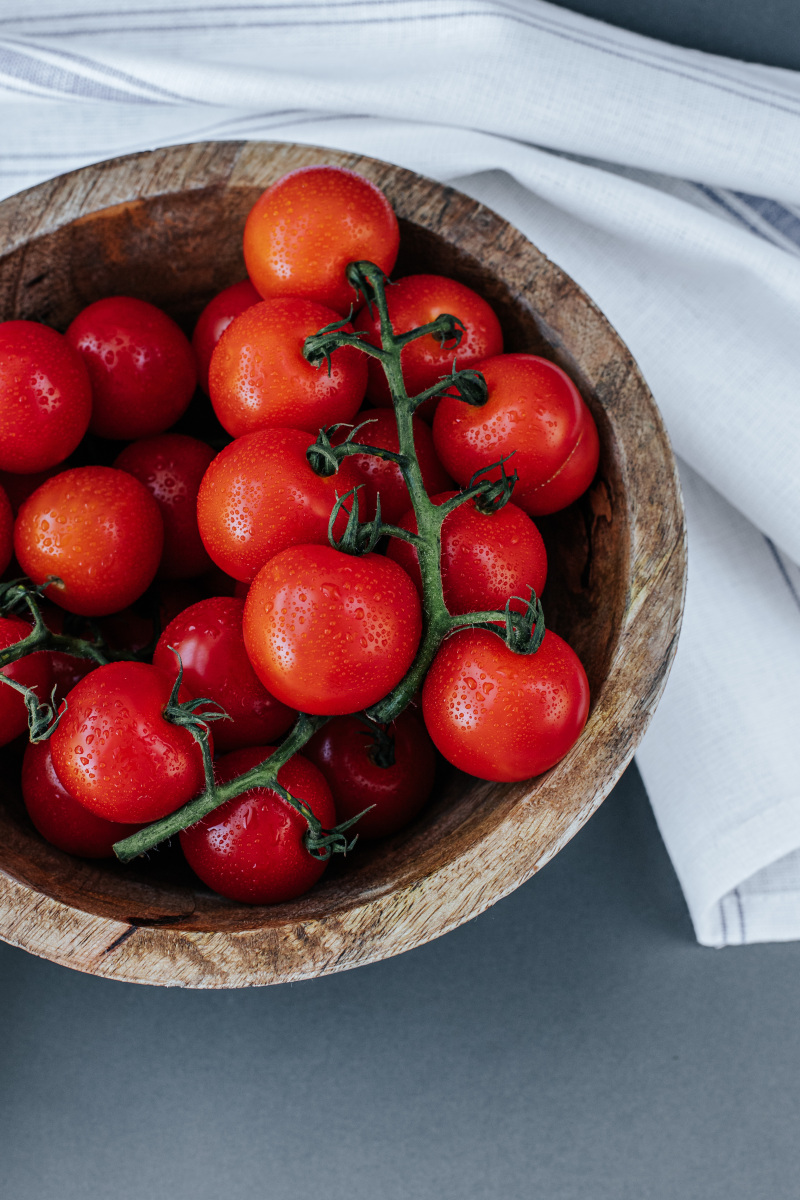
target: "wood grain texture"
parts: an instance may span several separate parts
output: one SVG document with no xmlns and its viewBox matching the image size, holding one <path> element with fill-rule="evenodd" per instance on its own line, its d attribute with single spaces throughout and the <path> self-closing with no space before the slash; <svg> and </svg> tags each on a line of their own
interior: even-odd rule
<svg viewBox="0 0 800 1200">
<path fill-rule="evenodd" d="M 286 905 L 253 908 L 222 900 L 191 879 L 164 853 L 143 869 L 76 860 L 43 843 L 25 816 L 9 760 L 0 809 L 0 937 L 70 967 L 121 980 L 191 987 L 236 987 L 302 979 L 385 958 L 437 937 L 486 909 L 540 869 L 588 819 L 627 766 L 658 701 L 672 660 L 681 618 L 686 573 L 683 515 L 675 465 L 661 417 L 631 355 L 594 304 L 573 281 L 500 217 L 456 191 L 385 163 L 327 150 L 272 143 L 203 143 L 121 158 L 66 175 L 0 203 L 0 318 L 37 318 L 62 329 L 88 301 L 123 292 L 160 304 L 187 327 L 215 292 L 244 275 L 240 232 L 258 192 L 289 170 L 313 163 L 335 163 L 361 172 L 385 190 L 401 220 L 402 248 L 397 275 L 420 269 L 450 275 L 478 290 L 498 310 L 508 349 L 542 353 L 569 370 L 599 422 L 602 450 L 598 480 L 578 505 L 541 522 L 550 557 L 550 576 L 544 599 L 547 623 L 570 641 L 585 663 L 594 697 L 589 722 L 578 744 L 557 767 L 535 780 L 517 784 L 485 784 L 454 771 L 443 775 L 434 800 L 410 828 L 333 866 L 309 894 Z"/>
</svg>

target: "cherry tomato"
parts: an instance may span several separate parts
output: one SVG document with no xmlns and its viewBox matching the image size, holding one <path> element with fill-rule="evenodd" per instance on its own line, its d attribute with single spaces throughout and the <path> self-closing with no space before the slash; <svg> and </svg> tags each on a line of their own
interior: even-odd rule
<svg viewBox="0 0 800 1200">
<path fill-rule="evenodd" d="M 70 612 L 88 616 L 97 616 L 118 611 L 135 600 L 152 581 L 161 558 L 163 542 L 163 525 L 158 505 L 146 488 L 126 472 L 109 467 L 91 466 L 69 470 L 48 480 L 22 505 L 15 524 L 14 537 L 15 552 L 24 573 L 38 584 L 53 575 L 63 582 L 49 586 L 47 597 Z"/>
<path fill-rule="evenodd" d="M 13 535 L 14 515 L 11 503 L 4 489 L 0 485 L 0 576 L 4 573 L 11 561 L 13 553 Z"/>
<path fill-rule="evenodd" d="M 514 490 L 514 502 L 532 516 L 555 512 L 573 502 L 590 485 L 598 464 L 599 442 L 595 423 L 575 384 L 558 366 L 543 358 L 525 354 L 509 354 L 483 360 L 475 366 L 484 374 L 490 395 L 486 406 L 473 407 L 452 396 L 445 396 L 439 403 L 434 422 L 434 442 L 441 461 L 459 483 L 466 484 L 474 472 L 513 453 L 512 464 L 520 479 Z M 499 468 L 488 477 L 499 477 Z"/>
<path fill-rule="evenodd" d="M 201 880 L 223 896 L 248 904 L 273 904 L 292 899 L 306 892 L 322 876 L 326 863 L 313 857 L 305 848 L 304 838 L 308 828 L 305 818 L 275 792 L 266 788 L 253 788 L 228 801 L 196 824 L 180 833 L 180 841 L 187 860 Z M 279 770 L 278 782 L 292 794 L 306 803 L 325 828 L 331 828 L 336 821 L 333 800 L 326 781 L 318 769 L 300 755 L 296 755 Z M 221 785 L 260 764 L 274 753 L 274 747 L 248 747 L 221 757 L 214 766 L 217 779 Z"/>
<path fill-rule="evenodd" d="M 398 565 L 373 552 L 358 558 L 322 545 L 293 546 L 271 559 L 253 581 L 245 603 L 243 631 L 246 648 L 257 675 L 271 693 L 288 705 L 307 713 L 340 715 L 354 712 L 377 702 L 399 682 L 411 664 L 420 639 L 422 627 L 420 602 L 412 581 Z"/>
<path fill-rule="evenodd" d="M 409 493 L 399 467 L 393 463 L 368 454 L 352 455 L 347 460 L 363 486 L 359 493 L 359 509 L 361 520 L 375 517 L 377 496 L 380 492 L 382 518 L 392 524 L 409 508 Z M 354 419 L 357 425 L 368 422 L 355 436 L 355 441 L 395 452 L 399 452 L 399 440 L 394 410 L 372 409 L 363 411 Z M 441 491 L 451 485 L 452 481 L 437 458 L 430 429 L 415 416 L 413 420 L 414 442 L 425 488 L 428 493 Z M 336 432 L 332 439 L 335 444 L 344 441 L 348 431 L 343 429 Z"/>
<path fill-rule="evenodd" d="M 198 522 L 202 540 L 213 561 L 232 578 L 249 582 L 269 559 L 290 545 L 328 542 L 328 521 L 338 495 L 343 495 L 358 483 L 356 474 L 346 459 L 336 474 L 324 479 L 313 472 L 306 458 L 306 450 L 313 440 L 307 432 L 293 429 L 268 429 L 244 436 L 222 450 L 207 469 L 198 493 Z M 344 528 L 345 519 L 343 514 L 337 532 Z"/>
<path fill-rule="evenodd" d="M 222 334 L 235 317 L 263 299 L 247 278 L 224 289 L 209 302 L 200 314 L 193 333 L 192 342 L 197 368 L 198 381 L 204 392 L 208 395 L 208 373 L 211 356 Z"/>
<path fill-rule="evenodd" d="M 93 400 L 90 431 L 102 437 L 125 440 L 151 436 L 169 428 L 185 411 L 196 387 L 196 367 L 191 345 L 176 323 L 156 306 L 132 297 L 116 296 L 94 302 L 77 315 L 66 331 L 66 338 L 84 359 L 91 381 Z"/>
<path fill-rule="evenodd" d="M 166 674 L 144 663 L 120 662 L 99 667 L 84 678 L 67 697 L 66 711 L 51 738 L 53 764 L 59 781 L 76 800 L 91 811 L 111 821 L 151 822 L 171 812 L 205 789 L 201 749 L 187 728 L 168 722 L 163 715 L 174 681 Z M 178 696 L 182 702 L 192 695 L 183 686 Z"/>
<path fill-rule="evenodd" d="M 92 396 L 89 378 L 84 363 L 64 336 L 34 321 L 15 320 L 0 323 L 0 469 L 21 474 L 38 472 L 63 461 L 79 444 L 88 426 L 92 407 Z"/>
<path fill-rule="evenodd" d="M 216 721 L 214 727 L 215 743 L 218 751 L 226 751 L 268 742 L 279 738 L 295 720 L 296 712 L 277 701 L 258 680 L 245 649 L 242 630 L 244 600 L 232 597 L 216 597 L 198 602 L 176 616 L 162 633 L 153 656 L 153 665 L 174 679 L 177 672 L 177 661 L 170 647 L 178 651 L 183 665 L 183 680 L 192 693 L 216 701 L 232 719 Z"/>
<path fill-rule="evenodd" d="M 307 337 L 339 319 L 337 312 L 308 300 L 289 297 L 263 301 L 236 318 L 222 336 L 212 356 L 209 372 L 209 393 L 219 421 L 228 432 L 236 437 L 264 428 L 289 426 L 304 429 L 315 435 L 322 427 L 351 420 L 363 400 L 367 378 L 367 356 L 357 348 L 343 347 L 332 352 L 330 374 L 325 365 L 318 369 L 307 362 L 301 351 Z M 343 331 L 352 333 L 352 326 L 346 325 Z"/>
<path fill-rule="evenodd" d="M 251 280 L 262 297 L 295 296 L 315 301 L 345 316 L 357 302 L 356 293 L 346 279 L 345 268 L 351 261 L 370 260 L 390 275 L 399 250 L 399 229 L 395 213 L 383 193 L 370 181 L 346 169 L 329 166 L 312 166 L 292 171 L 266 190 L 259 198 L 247 218 L 244 234 L 244 257 Z"/>
<path fill-rule="evenodd" d="M 515 654 L 498 636 L 486 630 L 466 629 L 459 631 L 441 645 L 423 684 L 423 710 L 426 726 L 437 748 L 455 767 L 479 778 L 496 781 L 519 781 L 539 774 L 558 763 L 577 740 L 585 724 L 589 707 L 589 689 L 584 669 L 575 653 L 559 636 L 548 630 L 538 651 L 529 655 Z"/>
<path fill-rule="evenodd" d="M 434 782 L 436 758 L 432 743 L 423 726 L 413 715 L 406 711 L 388 728 L 388 737 L 378 741 L 366 722 L 354 715 L 336 718 L 323 727 L 304 748 L 304 753 L 323 773 L 331 789 L 336 807 L 337 821 L 342 822 L 370 808 L 351 830 L 363 838 L 384 837 L 396 832 L 416 816 L 430 795 Z M 382 765 L 381 746 L 393 742 L 393 762 Z"/>
<path fill-rule="evenodd" d="M 53 767 L 50 740 L 26 746 L 21 779 L 23 797 L 27 811 L 37 831 L 49 842 L 65 852 L 85 858 L 102 858 L 112 856 L 114 844 L 138 831 L 142 825 L 111 822 L 91 812 L 70 795 L 58 778 Z"/>
<path fill-rule="evenodd" d="M 37 652 L 22 658 L 2 669 L 2 674 L 34 690 L 40 701 L 48 701 L 52 687 L 52 670 L 48 655 L 43 652 Z M 6 745 L 28 729 L 27 712 L 22 694 L 6 684 L 0 683 L 0 745 Z M 0 650 L 4 649 L 28 636 L 31 631 L 31 624 L 13 615 L 0 617 Z"/>
<path fill-rule="evenodd" d="M 200 537 L 197 521 L 197 494 L 204 474 L 215 455 L 214 450 L 205 443 L 186 435 L 173 433 L 160 435 L 132 443 L 120 453 L 114 463 L 115 468 L 125 471 L 141 482 L 156 500 L 164 525 L 164 544 L 157 575 L 167 579 L 183 579 L 200 575 L 211 568 L 212 564 Z"/>
<path fill-rule="evenodd" d="M 492 514 L 483 514 L 472 501 L 467 501 L 448 515 L 442 524 L 441 563 L 444 597 L 448 610 L 454 615 L 493 609 L 502 610 L 511 597 L 519 597 L 512 604 L 512 610 L 524 612 L 532 588 L 539 597 L 546 581 L 547 561 L 543 539 L 532 520 L 512 502 Z M 412 544 L 393 538 L 386 553 L 408 573 L 422 595 L 422 583 L 416 553 Z M 417 533 L 416 518 L 412 509 L 394 523 L 400 528 Z M 446 492 L 431 498 L 433 503 L 439 505 L 455 496 L 457 492 Z"/>
<path fill-rule="evenodd" d="M 402 334 L 430 323 L 445 312 L 457 317 L 464 323 L 465 331 L 459 345 L 454 340 L 443 343 L 431 334 L 415 340 L 402 349 L 401 364 L 406 391 L 411 396 L 417 395 L 451 372 L 454 358 L 459 368 L 471 367 L 481 359 L 503 353 L 503 338 L 499 321 L 488 303 L 469 287 L 452 279 L 436 275 L 413 275 L 397 280 L 386 292 L 388 311 L 395 334 Z M 391 399 L 384 371 L 378 360 L 369 359 L 368 397 L 378 406 L 391 406 Z M 364 308 L 355 322 L 355 328 L 366 333 L 370 344 L 380 346 L 380 321 L 377 310 Z M 431 417 L 438 401 L 430 400 L 418 412 Z"/>
</svg>

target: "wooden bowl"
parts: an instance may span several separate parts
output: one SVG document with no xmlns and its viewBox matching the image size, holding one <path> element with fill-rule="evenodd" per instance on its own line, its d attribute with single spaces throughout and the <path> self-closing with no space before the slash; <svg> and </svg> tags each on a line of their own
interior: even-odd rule
<svg viewBox="0 0 800 1200">
<path fill-rule="evenodd" d="M 471 286 L 493 304 L 505 331 L 507 349 L 542 354 L 562 365 L 579 385 L 598 422 L 602 447 L 599 477 L 582 502 L 541 523 L 550 555 L 550 578 L 544 598 L 547 623 L 571 642 L 586 666 L 594 701 L 585 733 L 561 764 L 536 780 L 515 784 L 486 783 L 450 770 L 424 814 L 401 834 L 355 853 L 344 866 L 331 868 L 312 891 L 295 902 L 266 907 L 241 906 L 213 894 L 159 855 L 141 868 L 74 859 L 43 842 L 28 821 L 9 767 L 0 810 L 0 937 L 13 944 L 73 968 L 120 980 L 193 987 L 238 987 L 309 978 L 388 957 L 435 938 L 483 911 L 531 876 L 571 838 L 606 796 L 631 758 L 662 692 L 674 651 L 681 617 L 685 574 L 683 514 L 675 464 L 659 412 L 626 346 L 583 291 L 510 225 L 465 195 L 395 166 L 330 150 L 271 143 L 201 143 L 119 158 L 60 177 L 0 203 L 0 317 L 39 319 L 62 330 L 85 304 L 111 294 L 130 294 L 160 304 L 187 328 L 214 293 L 245 275 L 240 243 L 245 217 L 260 191 L 291 169 L 314 163 L 335 163 L 361 172 L 384 190 L 398 213 L 403 237 L 398 274 L 420 271 L 447 274 Z"/>
</svg>

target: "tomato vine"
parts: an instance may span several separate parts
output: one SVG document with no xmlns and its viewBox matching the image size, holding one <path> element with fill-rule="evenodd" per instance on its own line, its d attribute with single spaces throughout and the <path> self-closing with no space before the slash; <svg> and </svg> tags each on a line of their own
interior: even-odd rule
<svg viewBox="0 0 800 1200">
<path fill-rule="evenodd" d="M 511 597 L 503 610 L 451 615 L 444 601 L 441 566 L 441 531 L 444 520 L 455 508 L 473 499 L 486 513 L 498 509 L 510 498 L 517 475 L 506 473 L 505 462 L 495 463 L 476 473 L 464 489 L 443 504 L 435 505 L 427 494 L 414 444 L 412 416 L 427 399 L 448 394 L 476 407 L 488 402 L 486 381 L 478 371 L 456 369 L 417 395 L 408 396 L 401 367 L 401 352 L 411 341 L 430 335 L 457 348 L 465 330 L 458 318 L 448 314 L 402 335 L 394 333 L 388 311 L 383 270 L 371 262 L 355 262 L 347 267 L 347 281 L 379 315 L 381 346 L 371 345 L 362 334 L 346 331 L 347 320 L 333 323 L 306 339 L 303 352 L 310 365 L 330 370 L 332 352 L 348 345 L 380 361 L 391 393 L 399 440 L 398 452 L 373 447 L 354 438 L 369 422 L 357 427 L 338 446 L 331 443 L 333 428 L 323 429 L 306 453 L 310 466 L 319 476 L 333 476 L 346 456 L 369 454 L 394 463 L 402 473 L 416 518 L 416 534 L 381 521 L 380 505 L 372 522 L 360 523 L 357 489 L 339 497 L 331 515 L 328 537 L 333 547 L 355 555 L 369 553 L 385 535 L 411 542 L 417 553 L 423 589 L 423 632 L 414 660 L 403 678 L 389 694 L 366 710 L 365 717 L 379 727 L 390 724 L 402 713 L 420 687 L 442 641 L 464 627 L 483 628 L 503 638 L 510 649 L 523 655 L 536 652 L 545 634 L 541 604 L 533 591 L 521 613 L 511 610 Z M 347 835 L 358 816 L 326 830 L 307 805 L 278 783 L 278 772 L 330 718 L 301 713 L 287 736 L 267 760 L 223 785 L 215 781 L 206 721 L 223 715 L 202 710 L 203 701 L 169 705 L 163 716 L 188 727 L 202 748 L 205 777 L 205 791 L 176 810 L 114 845 L 118 859 L 129 862 L 202 819 L 227 801 L 253 788 L 271 789 L 304 816 L 308 826 L 304 844 L 311 855 L 321 860 L 353 847 Z M 116 658 L 101 641 L 52 633 L 45 625 L 38 605 L 44 589 L 18 580 L 0 593 L 0 609 L 25 608 L 34 622 L 30 636 L 0 652 L 0 668 L 36 650 L 58 650 L 104 664 Z M 48 736 L 59 719 L 51 704 L 41 703 L 31 690 L 1 675 L 0 680 L 25 692 L 32 740 Z M 346 530 L 337 541 L 333 534 L 334 519 L 350 500 Z M 501 466 L 500 480 L 490 480 L 485 473 Z"/>
</svg>

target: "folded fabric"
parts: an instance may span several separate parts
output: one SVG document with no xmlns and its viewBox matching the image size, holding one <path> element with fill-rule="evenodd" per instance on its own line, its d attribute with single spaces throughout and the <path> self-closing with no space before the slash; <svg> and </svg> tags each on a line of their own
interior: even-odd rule
<svg viewBox="0 0 800 1200">
<path fill-rule="evenodd" d="M 8 0 L 0 17 L 1 193 L 6 195 L 73 167 L 129 151 L 197 139 L 274 138 L 348 149 L 394 161 L 461 187 L 508 218 L 585 287 L 630 345 L 659 403 L 683 467 L 690 546 L 690 576 L 684 632 L 667 692 L 637 758 L 701 942 L 716 945 L 800 937 L 800 740 L 797 736 L 800 649 L 800 404 L 800 209 L 800 75 L 660 44 L 534 0 L 360 0 L 202 5 L 130 0 L 118 11 L 102 0 L 43 0 L 34 8 Z"/>
</svg>

